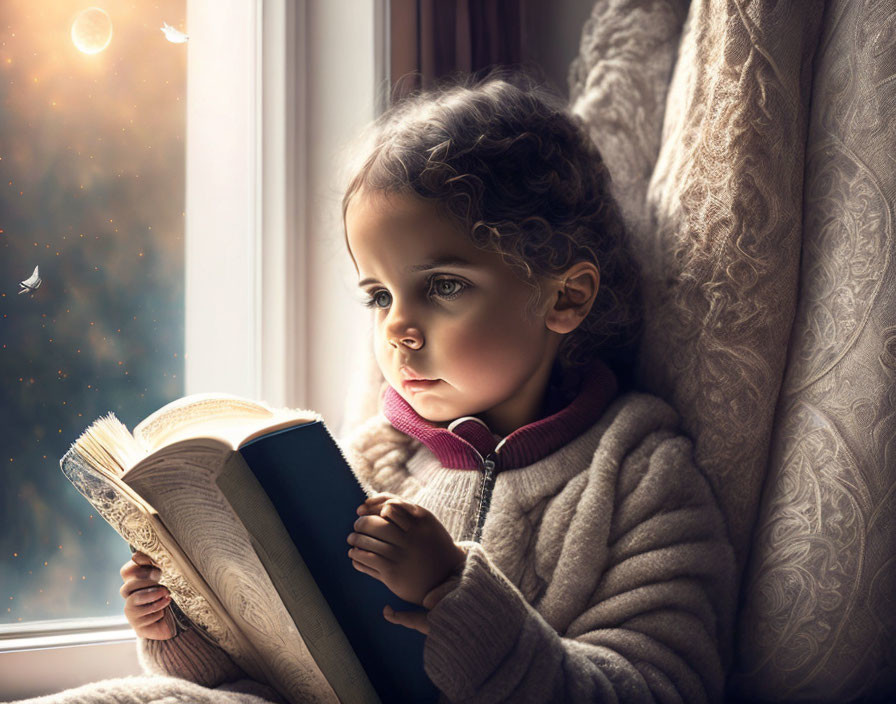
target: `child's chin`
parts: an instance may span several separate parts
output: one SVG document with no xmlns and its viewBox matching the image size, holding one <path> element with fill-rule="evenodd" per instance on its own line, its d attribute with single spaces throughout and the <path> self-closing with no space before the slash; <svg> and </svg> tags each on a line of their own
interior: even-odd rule
<svg viewBox="0 0 896 704">
<path fill-rule="evenodd" d="M 442 404 L 436 404 L 411 396 L 410 398 L 404 397 L 408 403 L 419 416 L 425 420 L 436 425 L 447 426 L 451 421 L 460 416 L 452 414 L 452 411 L 443 407 L 438 407 Z"/>
</svg>

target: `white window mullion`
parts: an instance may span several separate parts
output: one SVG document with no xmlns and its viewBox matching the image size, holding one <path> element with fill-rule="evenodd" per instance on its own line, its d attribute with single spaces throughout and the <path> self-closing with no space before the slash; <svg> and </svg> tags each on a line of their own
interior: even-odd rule
<svg viewBox="0 0 896 704">
<path fill-rule="evenodd" d="M 250 195 L 248 213 L 247 246 L 253 254 L 249 262 L 250 320 L 250 333 L 246 340 L 248 344 L 249 370 L 251 377 L 251 397 L 261 399 L 261 395 L 264 297 L 262 288 L 264 280 L 264 264 L 263 255 L 265 243 L 264 172 L 265 164 L 264 141 L 268 126 L 263 115 L 265 92 L 265 71 L 276 70 L 277 66 L 264 66 L 266 39 L 263 35 L 265 7 L 274 4 L 265 0 L 251 0 L 246 4 L 252 4 L 254 11 L 251 53 L 254 71 L 251 87 L 252 97 L 251 104 L 252 110 L 246 138 L 251 156 L 251 172 L 249 181 Z"/>
<path fill-rule="evenodd" d="M 305 405 L 306 352 L 303 333 L 306 322 L 303 269 L 305 260 L 304 205 L 304 11 L 304 1 L 273 0 L 229 1 L 225 12 L 219 3 L 192 1 L 189 26 L 206 27 L 212 35 L 191 45 L 190 66 L 188 97 L 187 222 L 187 392 L 225 391 L 279 405 Z"/>
<path fill-rule="evenodd" d="M 248 397 L 259 396 L 258 315 L 258 218 L 255 204 L 257 197 L 258 25 L 260 0 L 190 0 L 187 5 L 187 25 L 190 29 L 187 90 L 186 259 L 186 392 L 225 391 Z"/>
<path fill-rule="evenodd" d="M 304 55 L 305 5 L 304 0 L 262 0 L 262 22 L 264 41 L 260 55 L 261 66 L 259 191 L 261 246 L 259 276 L 260 364 L 258 381 L 261 397 L 273 405 L 307 406 L 305 387 L 307 298 L 305 292 L 305 221 L 299 215 L 305 211 L 305 186 L 304 101 L 305 67 Z"/>
</svg>

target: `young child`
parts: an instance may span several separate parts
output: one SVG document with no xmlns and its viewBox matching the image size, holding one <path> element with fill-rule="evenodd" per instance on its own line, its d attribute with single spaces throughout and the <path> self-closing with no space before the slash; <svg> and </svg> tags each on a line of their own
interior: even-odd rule
<svg viewBox="0 0 896 704">
<path fill-rule="evenodd" d="M 343 446 L 357 476 L 376 491 L 362 506 L 346 547 L 355 567 L 426 610 L 409 614 L 384 610 L 385 619 L 426 633 L 425 671 L 448 700 L 481 702 L 720 701 L 729 657 L 735 593 L 733 554 L 721 514 L 706 480 L 693 466 L 691 442 L 680 433 L 677 414 L 659 398 L 627 388 L 640 320 L 638 277 L 601 158 L 577 119 L 566 112 L 561 101 L 516 74 L 493 74 L 487 78 L 419 94 L 391 108 L 372 126 L 371 141 L 342 201 L 346 242 L 366 304 L 372 309 L 375 357 L 385 379 L 380 413 L 359 427 Z M 172 623 L 157 569 L 140 553 L 123 568 L 125 612 L 140 637 L 147 666 L 212 686 L 242 674 L 224 654 Z"/>
</svg>

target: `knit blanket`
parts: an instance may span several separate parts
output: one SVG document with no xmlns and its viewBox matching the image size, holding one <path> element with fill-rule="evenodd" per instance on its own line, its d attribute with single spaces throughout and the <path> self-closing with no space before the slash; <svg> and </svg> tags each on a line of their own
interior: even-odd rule
<svg viewBox="0 0 896 704">
<path fill-rule="evenodd" d="M 105 680 L 88 684 L 56 694 L 21 700 L 18 704 L 229 704 L 266 704 L 283 701 L 269 688 L 252 680 L 241 680 L 212 689 L 178 678 L 152 675 L 148 676 L 134 676 Z"/>
</svg>

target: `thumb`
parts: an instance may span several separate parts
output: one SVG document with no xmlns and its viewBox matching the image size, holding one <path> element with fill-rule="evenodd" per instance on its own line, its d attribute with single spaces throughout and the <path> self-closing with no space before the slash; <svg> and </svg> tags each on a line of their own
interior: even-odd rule
<svg viewBox="0 0 896 704">
<path fill-rule="evenodd" d="M 149 556 L 144 553 L 139 551 L 135 551 L 131 557 L 132 561 L 137 564 L 143 566 L 156 566 Z"/>
<path fill-rule="evenodd" d="M 386 605 L 383 610 L 383 614 L 387 621 L 399 625 L 418 631 L 426 635 L 429 633 L 429 629 L 426 611 L 395 611 L 391 606 Z"/>
</svg>

